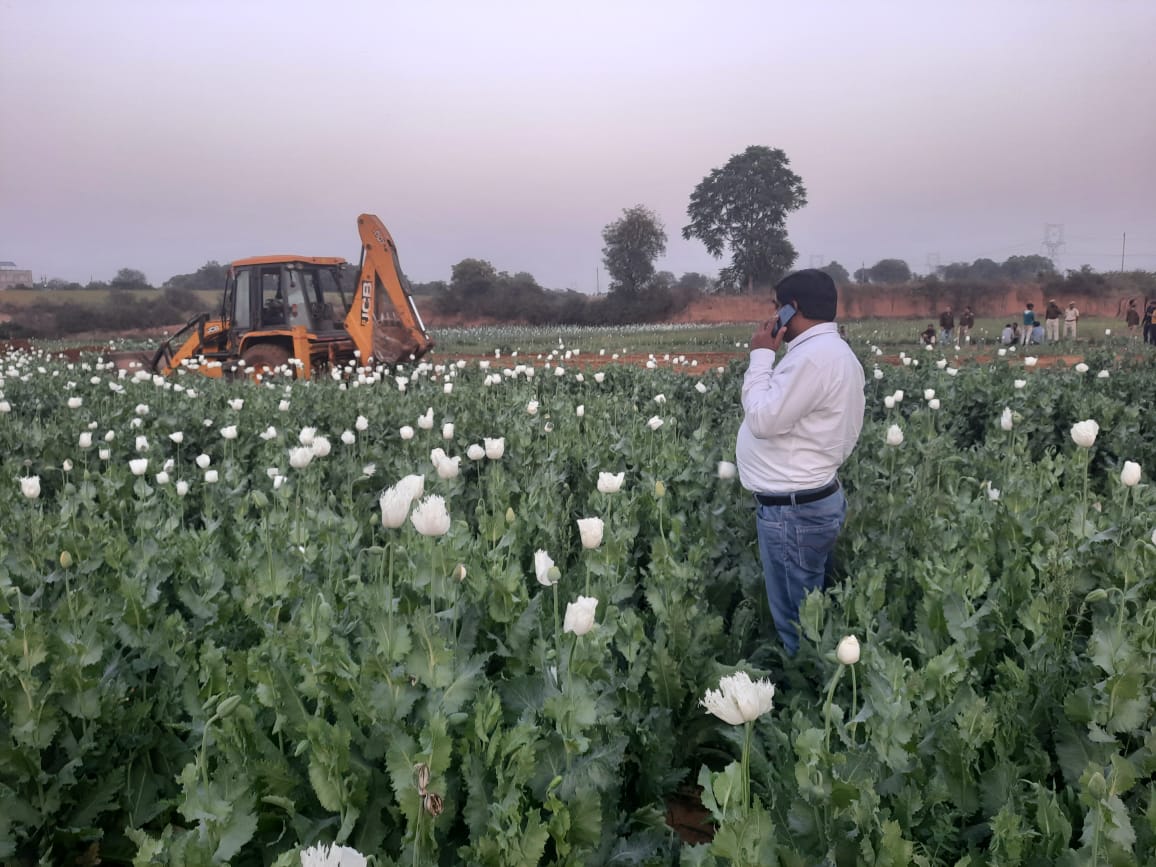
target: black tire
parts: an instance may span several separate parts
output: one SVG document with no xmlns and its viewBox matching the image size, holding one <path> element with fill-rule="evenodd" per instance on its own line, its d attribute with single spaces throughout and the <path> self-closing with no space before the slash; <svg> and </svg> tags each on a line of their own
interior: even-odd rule
<svg viewBox="0 0 1156 867">
<path fill-rule="evenodd" d="M 255 379 L 280 368 L 288 363 L 291 357 L 289 349 L 282 345 L 263 343 L 250 346 L 245 349 L 241 356 L 245 364 L 245 373 Z M 294 370 L 291 366 L 289 370 Z"/>
</svg>

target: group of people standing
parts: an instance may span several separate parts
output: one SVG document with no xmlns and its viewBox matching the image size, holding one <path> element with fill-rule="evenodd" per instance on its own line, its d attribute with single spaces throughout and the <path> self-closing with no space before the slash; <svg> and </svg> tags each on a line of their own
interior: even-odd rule
<svg viewBox="0 0 1156 867">
<path fill-rule="evenodd" d="M 950 344 L 953 340 L 961 344 L 969 342 L 971 333 L 974 326 L 974 314 L 970 306 L 966 306 L 960 316 L 959 321 L 958 335 L 956 335 L 956 326 L 954 313 L 951 307 L 947 306 L 945 310 L 940 314 L 939 321 L 940 330 L 937 339 L 944 344 Z M 927 329 L 920 335 L 925 344 L 935 344 L 937 337 L 934 327 L 929 324 Z"/>
<path fill-rule="evenodd" d="M 1077 340 L 1080 312 L 1074 302 L 1069 302 L 1066 309 L 1062 309 L 1055 299 L 1050 299 L 1045 309 L 1043 321 L 1040 320 L 1033 303 L 1027 303 L 1022 314 L 1022 327 L 1017 323 L 1007 323 L 1001 335 L 1001 343 L 1010 344 L 1018 342 L 1022 345 L 1060 342 L 1060 322 L 1063 321 L 1063 339 Z"/>
<path fill-rule="evenodd" d="M 1150 299 L 1145 299 L 1145 305 L 1142 317 L 1137 308 L 1136 299 L 1132 297 L 1129 301 L 1125 316 L 1125 320 L 1128 327 L 1130 337 L 1135 338 L 1138 329 L 1142 326 L 1143 343 L 1156 345 L 1156 298 Z"/>
</svg>

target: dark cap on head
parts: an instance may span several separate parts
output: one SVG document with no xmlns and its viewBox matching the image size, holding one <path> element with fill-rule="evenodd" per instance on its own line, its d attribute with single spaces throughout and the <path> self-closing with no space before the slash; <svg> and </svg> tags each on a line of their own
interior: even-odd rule
<svg viewBox="0 0 1156 867">
<path fill-rule="evenodd" d="M 822 321 L 835 321 L 837 309 L 837 288 L 832 278 L 826 273 L 817 269 L 805 269 L 790 274 L 782 279 L 775 287 L 776 296 L 780 305 L 795 302 L 800 313 L 807 318 Z"/>
</svg>

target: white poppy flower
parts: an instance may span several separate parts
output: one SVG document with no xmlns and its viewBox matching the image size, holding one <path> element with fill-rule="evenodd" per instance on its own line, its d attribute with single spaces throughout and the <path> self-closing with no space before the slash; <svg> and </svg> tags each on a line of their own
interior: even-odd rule
<svg viewBox="0 0 1156 867">
<path fill-rule="evenodd" d="M 428 407 L 426 413 L 419 417 L 417 422 L 418 428 L 425 430 L 432 430 L 434 422 L 433 417 L 433 407 Z"/>
<path fill-rule="evenodd" d="M 585 409 L 584 405 L 578 405 L 576 408 L 576 418 L 583 418 L 585 414 Z"/>
<path fill-rule="evenodd" d="M 527 403 L 526 410 L 528 414 L 532 416 L 537 414 L 539 409 L 539 402 L 536 400 L 532 400 Z"/>
<path fill-rule="evenodd" d="M 67 404 L 70 409 L 76 409 L 80 408 L 83 404 L 83 399 L 78 396 L 74 396 L 69 398 Z"/>
<path fill-rule="evenodd" d="M 904 434 L 898 424 L 892 424 L 889 428 L 886 434 L 886 444 L 892 446 L 900 446 L 904 440 Z"/>
<path fill-rule="evenodd" d="M 305 427 L 301 429 L 298 437 L 300 445 L 307 447 L 311 447 L 316 436 L 316 428 L 312 427 Z"/>
<path fill-rule="evenodd" d="M 259 435 L 262 440 L 267 441 L 271 440 L 277 437 L 278 433 L 275 427 L 269 426 Z"/>
<path fill-rule="evenodd" d="M 147 472 L 148 464 L 148 458 L 131 459 L 129 463 L 130 470 L 134 476 L 142 476 Z"/>
<path fill-rule="evenodd" d="M 211 463 L 211 458 L 209 455 L 202 453 L 195 458 L 195 462 L 198 467 L 203 470 L 208 468 Z"/>
<path fill-rule="evenodd" d="M 399 489 L 399 486 L 389 487 L 381 496 L 379 502 L 382 515 L 381 520 L 383 528 L 394 529 L 402 527 L 409 516 L 412 499 L 405 490 Z"/>
<path fill-rule="evenodd" d="M 415 437 L 415 432 L 413 427 L 407 425 L 401 427 L 399 430 L 399 435 L 402 440 L 411 440 Z"/>
<path fill-rule="evenodd" d="M 837 646 L 836 653 L 837 658 L 842 665 L 854 665 L 860 660 L 860 644 L 856 636 L 852 635 L 848 635 L 841 639 Z"/>
<path fill-rule="evenodd" d="M 728 724 L 737 725 L 752 721 L 773 709 L 773 700 L 775 692 L 774 684 L 767 680 L 752 681 L 748 673 L 740 671 L 733 675 L 721 678 L 718 691 L 708 689 L 700 703 L 707 711 Z"/>
<path fill-rule="evenodd" d="M 182 480 L 178 480 L 175 485 L 175 489 L 178 496 L 183 497 L 189 492 L 189 485 L 187 481 Z"/>
<path fill-rule="evenodd" d="M 445 440 L 453 440 L 455 429 L 454 423 L 443 423 L 442 432 L 442 438 Z"/>
<path fill-rule="evenodd" d="M 315 436 L 310 447 L 315 457 L 327 457 L 331 452 L 332 446 L 329 440 L 323 436 Z"/>
<path fill-rule="evenodd" d="M 941 406 L 941 401 L 937 398 L 933 398 L 928 401 L 928 407 L 932 410 L 939 410 Z"/>
<path fill-rule="evenodd" d="M 289 457 L 290 466 L 296 469 L 302 469 L 308 466 L 312 461 L 315 454 L 310 447 L 304 446 L 290 448 Z"/>
<path fill-rule="evenodd" d="M 228 405 L 231 409 L 235 411 L 239 411 L 243 408 L 244 404 L 244 400 L 241 398 L 234 398 L 227 401 Z"/>
<path fill-rule="evenodd" d="M 341 440 L 344 445 L 353 445 L 356 441 L 356 436 L 351 430 L 345 430 L 341 435 Z"/>
<path fill-rule="evenodd" d="M 365 416 L 358 415 L 355 422 L 355 429 L 360 432 L 368 431 L 369 424 L 368 420 Z"/>
<path fill-rule="evenodd" d="M 238 431 L 236 425 L 229 425 L 220 429 L 221 436 L 227 440 L 235 440 L 238 435 Z"/>
<path fill-rule="evenodd" d="M 733 462 L 727 461 L 719 461 L 717 467 L 717 474 L 720 479 L 729 480 L 735 478 L 737 474 L 737 467 Z"/>
<path fill-rule="evenodd" d="M 451 457 L 445 456 L 434 465 L 440 479 L 447 480 L 457 477 L 460 473 L 460 467 L 461 455 Z"/>
<path fill-rule="evenodd" d="M 412 500 L 419 500 L 424 494 L 424 486 L 425 476 L 422 474 L 413 474 L 403 477 L 395 486 L 399 492 L 405 493 Z"/>
<path fill-rule="evenodd" d="M 604 523 L 602 519 L 597 517 L 590 517 L 588 518 L 578 519 L 577 523 L 583 547 L 587 549 L 594 549 L 599 547 L 602 543 L 604 531 Z"/>
<path fill-rule="evenodd" d="M 170 479 L 168 472 L 162 470 L 162 471 L 156 474 L 155 478 L 157 485 L 164 485 L 168 483 Z"/>
<path fill-rule="evenodd" d="M 21 492 L 25 498 L 34 500 L 39 498 L 41 494 L 41 483 L 38 475 L 34 475 L 29 477 L 21 477 L 19 480 Z"/>
<path fill-rule="evenodd" d="M 617 493 L 621 488 L 624 481 L 624 472 L 615 473 L 603 472 L 599 472 L 597 483 L 597 490 L 603 493 Z"/>
<path fill-rule="evenodd" d="M 301 867 L 367 867 L 367 858 L 354 848 L 337 845 L 329 846 L 325 844 L 319 844 L 302 850 L 299 852 Z"/>
<path fill-rule="evenodd" d="M 486 457 L 486 452 L 483 446 L 475 443 L 470 445 L 467 449 L 466 455 L 470 461 L 480 461 Z"/>
<path fill-rule="evenodd" d="M 1141 478 L 1141 468 L 1138 463 L 1130 461 L 1125 461 L 1121 474 L 1121 481 L 1127 487 L 1131 487 L 1137 485 Z"/>
<path fill-rule="evenodd" d="M 487 438 L 484 438 L 484 445 L 486 457 L 491 460 L 496 460 L 500 459 L 504 456 L 505 442 L 504 437 L 498 438 Z"/>
<path fill-rule="evenodd" d="M 1095 441 L 1100 428 L 1097 422 L 1093 420 L 1087 420 L 1076 423 L 1072 426 L 1070 434 L 1076 445 L 1082 448 L 1091 448 Z"/>
<path fill-rule="evenodd" d="M 413 525 L 421 535 L 430 536 L 441 536 L 447 533 L 451 525 L 451 519 L 446 508 L 444 500 L 441 496 L 431 495 L 423 500 L 415 507 L 411 516 L 411 521 Z"/>
<path fill-rule="evenodd" d="M 598 599 L 594 597 L 579 596 L 575 601 L 567 604 L 563 625 L 563 632 L 570 633 L 580 636 L 587 634 L 595 626 L 595 615 Z"/>
<path fill-rule="evenodd" d="M 84 431 L 79 434 L 79 447 L 86 450 L 92 447 L 93 441 L 92 433 L 88 431 Z"/>
<path fill-rule="evenodd" d="M 555 567 L 555 563 L 545 550 L 539 549 L 535 552 L 534 559 L 534 566 L 536 579 L 542 586 L 551 586 L 557 583 L 560 577 L 558 571 Z"/>
<path fill-rule="evenodd" d="M 1075 365 L 1075 371 L 1082 374 L 1089 372 L 1089 367 L 1085 362 L 1080 362 Z"/>
<path fill-rule="evenodd" d="M 183 443 L 184 435 L 182 431 L 177 431 L 169 434 L 169 439 L 174 443 L 179 445 Z"/>
<path fill-rule="evenodd" d="M 655 415 L 648 420 L 647 424 L 651 431 L 656 431 L 664 425 L 663 419 Z"/>
<path fill-rule="evenodd" d="M 206 484 L 216 484 L 219 479 L 218 471 L 214 469 L 211 469 L 204 472 L 204 480 Z"/>
</svg>

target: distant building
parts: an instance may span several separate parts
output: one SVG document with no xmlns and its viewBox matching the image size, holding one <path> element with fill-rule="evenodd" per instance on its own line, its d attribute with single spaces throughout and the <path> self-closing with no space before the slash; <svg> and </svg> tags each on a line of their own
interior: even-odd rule
<svg viewBox="0 0 1156 867">
<path fill-rule="evenodd" d="M 18 269 L 14 262 L 6 261 L 0 261 L 0 290 L 9 289 L 18 285 L 23 285 L 31 287 L 33 284 L 33 275 L 31 270 Z"/>
</svg>

